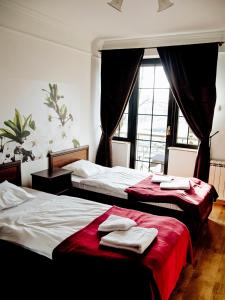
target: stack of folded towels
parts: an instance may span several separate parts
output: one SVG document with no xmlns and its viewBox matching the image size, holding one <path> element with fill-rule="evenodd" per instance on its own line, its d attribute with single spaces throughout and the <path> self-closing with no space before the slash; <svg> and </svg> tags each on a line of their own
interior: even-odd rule
<svg viewBox="0 0 225 300">
<path fill-rule="evenodd" d="M 190 183 L 188 178 L 185 178 L 181 179 L 175 179 L 169 182 L 162 182 L 160 183 L 160 187 L 161 189 L 178 190 L 176 189 L 183 190 L 189 190 L 190 188 Z"/>
<path fill-rule="evenodd" d="M 102 237 L 100 241 L 100 245 L 123 249 L 132 251 L 137 253 L 142 254 L 146 249 L 152 242 L 158 234 L 158 230 L 155 228 L 148 228 L 138 227 L 136 222 L 128 218 L 115 215 L 110 215 L 105 221 L 100 224 L 98 230 L 104 232 L 111 232 L 106 235 Z"/>
<path fill-rule="evenodd" d="M 160 184 L 160 188 L 162 189 L 175 190 L 173 189 L 189 190 L 190 188 L 190 182 L 188 178 L 182 177 L 175 177 L 164 175 L 160 175 L 154 174 L 152 177 L 151 181 L 154 183 L 158 183 Z"/>
</svg>

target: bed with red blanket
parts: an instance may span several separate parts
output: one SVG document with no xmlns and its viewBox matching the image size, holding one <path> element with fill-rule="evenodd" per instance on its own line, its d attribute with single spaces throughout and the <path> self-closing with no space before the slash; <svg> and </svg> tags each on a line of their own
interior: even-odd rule
<svg viewBox="0 0 225 300">
<path fill-rule="evenodd" d="M 1 275 L 1 288 L 10 297 L 10 292 L 17 292 L 17 297 L 31 299 L 34 292 L 40 299 L 44 294 L 50 298 L 73 299 L 132 299 L 145 300 L 156 299 L 167 300 L 175 287 L 183 267 L 191 261 L 192 254 L 191 243 L 189 233 L 185 225 L 174 218 L 157 216 L 129 209 L 121 208 L 69 196 L 58 196 L 27 188 L 10 187 L 10 194 L 7 190 L 1 191 L 1 197 L 5 192 L 8 196 L 12 193 L 23 201 L 19 203 L 12 198 L 9 207 L 0 210 L 0 247 Z M 110 214 L 126 217 L 134 220 L 141 227 L 153 227 L 158 229 L 158 234 L 152 244 L 147 248 L 143 254 L 137 254 L 129 251 L 99 247 L 99 236 L 97 232 L 98 225 L 106 219 Z M 0 183 L 6 179 L 19 185 L 21 181 L 20 172 L 20 162 L 11 164 L 0 165 Z M 25 191 L 34 197 L 25 200 L 21 198 Z M 27 289 L 27 284 L 33 290 Z M 14 279 L 12 288 L 12 274 Z M 20 192 L 15 194 L 18 188 Z"/>
<path fill-rule="evenodd" d="M 193 232 L 197 229 L 197 225 L 200 225 L 206 221 L 212 209 L 213 203 L 217 199 L 218 195 L 213 185 L 211 185 L 200 180 L 196 178 L 189 178 L 190 188 L 186 190 L 178 189 L 161 189 L 159 183 L 152 182 L 152 176 L 149 176 L 140 182 L 130 187 L 129 187 L 124 191 L 128 193 L 128 199 L 135 202 L 140 201 L 149 202 L 160 201 L 164 202 L 177 204 L 185 212 L 186 218 L 186 222 L 189 228 Z M 172 176 L 172 180 L 181 179 L 178 177 Z"/>
<path fill-rule="evenodd" d="M 184 192 L 176 190 L 170 191 L 160 190 L 158 184 L 151 184 L 149 174 L 132 169 L 123 167 L 103 168 L 97 174 L 84 177 L 80 177 L 77 171 L 76 163 L 80 160 L 88 160 L 88 145 L 80 148 L 60 151 L 49 154 L 49 165 L 53 168 L 66 168 L 70 165 L 69 170 L 73 170 L 72 178 L 73 188 L 69 191 L 69 195 L 117 206 L 134 209 L 158 215 L 175 217 L 186 224 L 191 232 L 192 236 L 196 235 L 203 222 L 207 220 L 208 216 L 211 212 L 213 203 L 218 196 L 213 186 L 193 178 L 189 178 L 193 184 L 188 192 Z M 87 165 L 83 164 L 83 170 L 80 164 L 78 170 L 82 170 L 85 174 L 87 171 Z M 94 163 L 88 162 L 91 164 L 90 168 L 92 169 Z M 96 165 L 98 171 L 100 166 Z M 197 199 L 197 204 L 194 203 Z"/>
<path fill-rule="evenodd" d="M 192 248 L 189 233 L 185 225 L 174 218 L 157 216 L 129 209 L 113 206 L 107 211 L 81 230 L 69 237 L 56 247 L 53 252 L 53 260 L 64 275 L 64 281 L 67 287 L 64 292 L 70 294 L 75 282 L 79 282 L 78 286 L 80 290 L 75 292 L 82 295 L 82 299 L 95 299 L 124 299 L 153 300 L 155 299 L 168 300 L 174 288 L 182 270 L 188 262 L 192 262 Z M 147 248 L 143 254 L 137 254 L 130 251 L 100 246 L 99 242 L 102 234 L 98 232 L 98 226 L 112 214 L 132 219 L 141 227 L 158 229 L 158 235 L 151 245 Z M 76 272 L 67 272 L 73 268 Z"/>
</svg>

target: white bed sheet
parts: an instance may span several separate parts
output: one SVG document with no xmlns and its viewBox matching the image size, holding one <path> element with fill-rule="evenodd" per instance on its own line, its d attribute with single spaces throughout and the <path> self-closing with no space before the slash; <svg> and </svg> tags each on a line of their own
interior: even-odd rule
<svg viewBox="0 0 225 300">
<path fill-rule="evenodd" d="M 28 191 L 37 197 L 15 207 L 6 209 L 0 212 L 0 239 L 10 241 L 21 245 L 35 252 L 43 255 L 49 258 L 52 258 L 52 251 L 59 243 L 72 234 L 80 230 L 111 207 L 112 206 L 74 197 L 64 196 L 57 196 L 34 190 L 25 188 Z"/>
<path fill-rule="evenodd" d="M 120 198 L 127 199 L 127 193 L 123 191 L 128 187 L 135 184 L 150 175 L 152 173 L 147 173 L 138 171 L 133 169 L 118 166 L 111 168 L 106 168 L 105 172 L 86 178 L 85 179 L 74 175 L 72 175 L 72 179 L 74 186 L 80 188 L 95 192 L 101 193 Z"/>
<path fill-rule="evenodd" d="M 117 166 L 112 168 L 106 168 L 105 172 L 86 178 L 85 179 L 74 175 L 72 175 L 73 186 L 82 189 L 111 196 L 124 199 L 128 199 L 128 194 L 124 190 L 129 187 L 139 182 L 152 174 L 152 173 L 143 172 L 129 168 Z M 182 209 L 178 205 L 171 203 L 151 202 L 147 202 L 151 205 L 182 211 Z"/>
</svg>

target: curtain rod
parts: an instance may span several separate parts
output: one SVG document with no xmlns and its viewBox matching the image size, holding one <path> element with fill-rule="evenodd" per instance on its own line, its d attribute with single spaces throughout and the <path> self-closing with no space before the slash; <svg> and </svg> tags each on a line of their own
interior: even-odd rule
<svg viewBox="0 0 225 300">
<path fill-rule="evenodd" d="M 158 46 L 150 47 L 144 47 L 128 48 L 123 48 L 107 49 L 103 49 L 97 51 L 99 52 L 111 50 L 118 50 L 133 49 L 156 49 L 162 47 L 180 46 L 189 45 L 205 44 L 212 43 L 218 43 L 219 46 L 222 46 L 225 42 L 221 41 L 220 42 L 216 42 L 200 43 L 190 44 L 174 45 L 166 46 L 162 46 L 156 47 Z"/>
<path fill-rule="evenodd" d="M 98 50 L 98 52 L 100 52 L 110 50 L 119 50 L 134 49 L 155 49 L 158 47 L 138 47 L 134 48 L 120 48 L 110 49 L 106 49 Z"/>
</svg>

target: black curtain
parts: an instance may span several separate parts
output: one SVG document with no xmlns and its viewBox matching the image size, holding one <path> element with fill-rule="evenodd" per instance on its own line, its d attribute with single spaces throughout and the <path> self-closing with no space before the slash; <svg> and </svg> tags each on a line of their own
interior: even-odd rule
<svg viewBox="0 0 225 300">
<path fill-rule="evenodd" d="M 215 103 L 216 103 L 216 75 L 218 52 L 218 43 L 209 43 L 207 44 L 186 45 L 178 46 L 162 47 L 158 48 L 158 52 L 172 91 L 175 98 L 189 126 L 200 141 L 195 165 L 194 176 L 206 182 L 208 181 L 210 162 L 210 144 L 209 138 L 212 127 Z"/>
<path fill-rule="evenodd" d="M 96 163 L 104 166 L 111 167 L 112 165 L 112 145 L 111 143 L 113 135 L 120 121 L 134 87 L 144 52 L 144 49 L 124 49 L 120 50 L 106 50 L 102 51 L 101 74 L 101 120 L 102 134 L 96 156 Z"/>
</svg>

